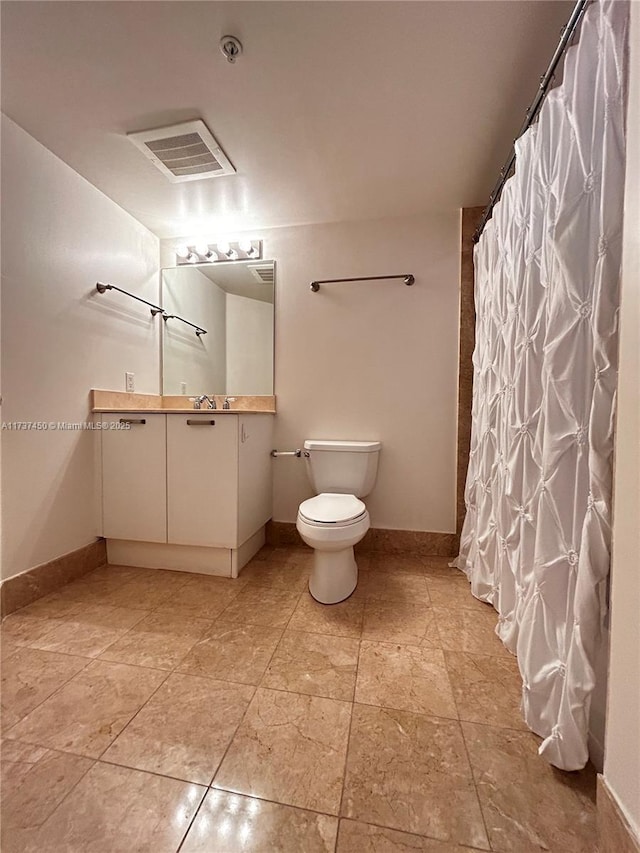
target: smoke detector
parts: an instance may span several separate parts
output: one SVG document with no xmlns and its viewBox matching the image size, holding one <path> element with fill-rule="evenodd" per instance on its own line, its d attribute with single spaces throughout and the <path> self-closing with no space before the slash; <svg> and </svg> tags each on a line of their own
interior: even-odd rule
<svg viewBox="0 0 640 853">
<path fill-rule="evenodd" d="M 161 128 L 126 134 L 132 143 L 161 171 L 170 182 L 177 183 L 234 174 L 237 172 L 207 127 L 201 119 Z"/>
</svg>

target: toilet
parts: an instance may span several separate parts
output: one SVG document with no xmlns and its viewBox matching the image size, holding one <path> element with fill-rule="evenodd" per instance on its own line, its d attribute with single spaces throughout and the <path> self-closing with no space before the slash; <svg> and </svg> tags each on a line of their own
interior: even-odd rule
<svg viewBox="0 0 640 853">
<path fill-rule="evenodd" d="M 375 484 L 381 443 L 376 441 L 305 440 L 304 453 L 308 476 L 317 495 L 300 503 L 296 525 L 298 532 L 305 543 L 314 549 L 314 563 L 308 589 L 315 600 L 325 604 L 337 603 L 349 597 L 357 585 L 358 574 L 353 547 L 363 538 L 370 526 L 370 516 L 361 498 L 369 494 Z"/>
</svg>

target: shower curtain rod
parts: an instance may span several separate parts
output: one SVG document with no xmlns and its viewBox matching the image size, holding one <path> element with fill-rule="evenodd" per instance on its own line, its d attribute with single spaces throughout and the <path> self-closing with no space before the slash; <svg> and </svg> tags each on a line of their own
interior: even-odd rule
<svg viewBox="0 0 640 853">
<path fill-rule="evenodd" d="M 503 167 L 500 171 L 500 175 L 490 196 L 489 203 L 484 210 L 481 220 L 473 236 L 473 242 L 477 243 L 491 215 L 516 159 L 515 143 L 533 123 L 537 116 L 554 78 L 555 70 L 563 57 L 578 26 L 585 10 L 590 0 L 577 0 L 567 24 L 562 28 L 560 40 L 546 71 L 540 79 L 540 84 L 536 96 L 526 112 L 525 120 L 512 144 L 509 156 Z"/>
</svg>

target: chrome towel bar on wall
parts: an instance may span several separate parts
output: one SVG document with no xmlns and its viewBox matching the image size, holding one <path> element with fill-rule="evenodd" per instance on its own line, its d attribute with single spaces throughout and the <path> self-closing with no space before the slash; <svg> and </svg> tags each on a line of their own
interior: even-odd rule
<svg viewBox="0 0 640 853">
<path fill-rule="evenodd" d="M 339 283 L 343 283 L 363 281 L 372 281 L 398 279 L 402 279 L 404 284 L 411 287 L 415 282 L 415 277 L 411 274 L 398 274 L 400 275 L 379 276 L 357 277 L 326 280 L 316 280 L 311 282 L 310 289 L 314 292 L 318 292 L 321 284 Z"/>
<path fill-rule="evenodd" d="M 114 290 L 146 305 L 150 308 L 151 315 L 155 317 L 158 313 L 162 315 L 163 320 L 176 319 L 194 328 L 195 334 L 199 337 L 204 334 L 208 334 L 206 330 L 197 325 L 192 323 L 177 315 L 171 314 L 167 314 L 162 307 L 155 305 L 140 297 L 114 285 L 106 283 L 96 282 L 96 289 L 98 293 L 103 294 L 108 290 Z"/>
</svg>

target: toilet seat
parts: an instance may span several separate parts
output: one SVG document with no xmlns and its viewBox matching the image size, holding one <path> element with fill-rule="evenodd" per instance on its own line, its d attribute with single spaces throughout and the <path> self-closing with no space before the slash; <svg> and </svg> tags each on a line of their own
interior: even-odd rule
<svg viewBox="0 0 640 853">
<path fill-rule="evenodd" d="M 365 504 L 354 495 L 346 494 L 324 493 L 303 501 L 299 508 L 299 515 L 307 524 L 318 527 L 331 526 L 348 526 L 359 523 L 367 512 Z"/>
</svg>

